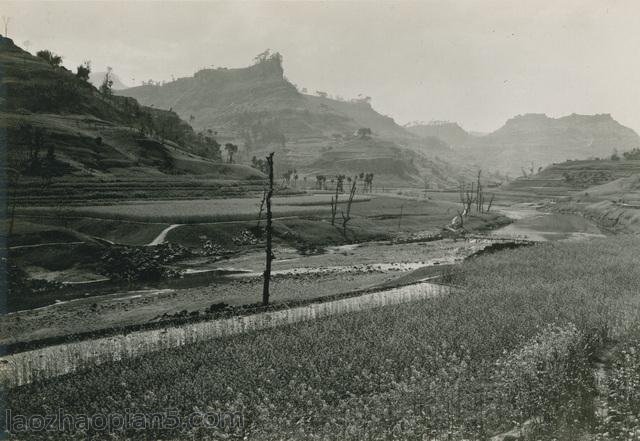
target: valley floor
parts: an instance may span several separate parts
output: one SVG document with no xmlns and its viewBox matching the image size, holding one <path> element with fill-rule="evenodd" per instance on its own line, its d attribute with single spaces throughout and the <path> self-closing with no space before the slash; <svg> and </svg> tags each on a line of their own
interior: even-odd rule
<svg viewBox="0 0 640 441">
<path fill-rule="evenodd" d="M 541 203 L 523 203 L 498 206 L 493 217 L 469 221 L 481 230 L 502 224 L 501 215 L 516 220 L 481 236 L 474 232 L 465 239 L 438 237 L 433 226 L 451 216 L 446 209 L 426 218 L 420 207 L 450 207 L 449 203 L 426 201 L 409 209 L 404 219 L 395 214 L 398 204 L 386 214 L 378 212 L 374 200 L 361 203 L 358 228 L 389 232 L 404 220 L 403 232 L 381 240 L 367 240 L 314 248 L 333 236 L 335 231 L 297 217 L 287 227 L 309 227 L 303 251 L 284 240 L 278 241 L 272 286 L 272 303 L 281 305 L 408 284 L 438 276 L 457 289 L 445 296 L 209 341 L 88 368 L 80 372 L 8 390 L 8 406 L 16 412 L 31 414 L 62 406 L 69 413 L 97 408 L 110 412 L 176 410 L 181 416 L 193 411 L 242 413 L 242 429 L 184 427 L 175 430 L 123 431 L 114 434 L 115 439 L 215 439 L 238 435 L 246 439 L 486 439 L 503 433 L 540 439 L 621 439 L 619 434 L 639 431 L 640 403 L 635 387 L 640 364 L 636 356 L 640 339 L 640 304 L 636 294 L 640 281 L 637 238 L 628 236 L 607 237 L 591 222 L 580 215 L 540 212 Z M 250 245 L 225 258 L 192 257 L 175 263 L 186 271 L 182 282 L 75 296 L 67 300 L 5 315 L 1 320 L 3 343 L 18 351 L 57 338 L 58 343 L 95 332 L 121 332 L 135 325 L 173 323 L 175 318 L 207 318 L 205 310 L 255 304 L 260 300 L 264 251 Z M 154 237 L 166 230 L 165 240 L 191 241 L 205 227 L 192 225 L 169 230 L 155 227 Z M 493 253 L 477 253 L 500 242 L 494 238 L 536 242 L 533 246 Z M 92 432 L 65 436 L 98 436 Z M 398 198 L 393 203 L 404 205 L 408 199 Z M 189 277 L 201 277 L 190 287 Z M 220 231 L 210 225 L 204 231 Z"/>
</svg>

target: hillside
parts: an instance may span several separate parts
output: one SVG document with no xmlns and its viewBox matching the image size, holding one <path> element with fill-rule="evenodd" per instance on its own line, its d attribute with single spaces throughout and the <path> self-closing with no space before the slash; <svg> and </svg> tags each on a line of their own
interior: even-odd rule
<svg viewBox="0 0 640 441">
<path fill-rule="evenodd" d="M 321 92 L 318 97 L 301 93 L 284 76 L 281 56 L 276 53 L 249 67 L 232 69 L 222 68 L 201 70 L 192 77 L 182 78 L 163 85 L 149 84 L 117 92 L 156 108 L 171 109 L 200 130 L 212 129 L 221 141 L 237 143 L 241 148 L 237 156 L 240 161 L 249 162 L 253 156 L 262 157 L 269 151 L 277 151 L 276 172 L 279 174 L 294 168 L 302 175 L 342 173 L 354 174 L 379 171 L 387 182 L 424 185 L 424 180 L 455 186 L 461 179 L 472 178 L 470 174 L 435 160 L 436 155 L 445 158 L 452 152 L 447 143 L 437 138 L 423 138 L 396 124 L 394 120 L 375 111 L 367 99 L 345 101 L 328 98 Z M 363 127 L 372 131 L 363 137 L 356 132 Z M 340 160 L 338 168 L 332 169 L 332 160 Z"/>
<path fill-rule="evenodd" d="M 196 174 L 211 179 L 233 179 L 262 178 L 262 173 L 245 166 L 221 164 L 219 147 L 212 138 L 197 135 L 189 125 L 172 112 L 140 106 L 135 99 L 102 94 L 92 85 L 61 66 L 54 65 L 19 48 L 10 39 L 0 38 L 0 63 L 3 67 L 2 86 L 4 90 L 2 124 L 6 135 L 8 166 L 22 177 L 18 197 L 38 197 L 46 191 L 28 183 L 42 181 L 52 192 L 67 198 L 69 191 L 60 188 L 61 182 L 72 179 L 86 181 L 88 185 L 77 185 L 78 189 L 88 187 L 90 181 L 151 179 L 155 182 L 165 177 Z"/>
<path fill-rule="evenodd" d="M 608 157 L 616 150 L 620 152 L 633 149 L 640 146 L 640 136 L 631 129 L 620 124 L 608 114 L 590 115 L 580 115 L 574 114 L 559 118 L 551 118 L 543 114 L 528 114 L 515 117 L 507 121 L 503 127 L 485 136 L 471 138 L 467 144 L 458 148 L 460 152 L 481 163 L 483 167 L 520 176 L 522 167 L 528 170 L 533 166 L 534 171 L 551 164 L 571 159 L 603 158 Z"/>
<path fill-rule="evenodd" d="M 439 139 L 452 147 L 459 147 L 468 144 L 472 135 L 467 132 L 456 122 L 440 121 L 433 121 L 428 123 L 420 122 L 416 122 L 405 125 L 406 129 L 414 134 L 423 138 L 435 138 Z"/>
<path fill-rule="evenodd" d="M 410 184 L 424 188 L 425 182 L 433 189 L 450 188 L 455 185 L 455 179 L 471 175 L 473 171 L 465 171 L 437 158 L 430 159 L 409 149 L 401 148 L 391 142 L 373 138 L 354 138 L 324 149 L 322 155 L 305 168 L 313 174 L 331 175 L 335 173 L 340 174 L 352 175 L 359 172 L 370 172 L 375 174 L 377 182 L 382 182 L 386 185 L 403 185 Z"/>
<path fill-rule="evenodd" d="M 145 85 L 124 90 L 121 94 L 135 98 L 145 105 L 152 105 L 157 108 L 172 109 L 186 119 L 194 115 L 193 126 L 199 129 L 213 129 L 223 138 L 237 139 L 249 144 L 282 142 L 282 134 L 287 142 L 303 138 L 324 137 L 352 134 L 359 128 L 368 126 L 376 135 L 386 138 L 414 139 L 414 136 L 395 123 L 393 119 L 379 114 L 366 101 L 356 102 L 339 101 L 324 97 L 302 94 L 285 78 L 280 55 L 275 54 L 251 66 L 244 68 L 227 68 L 205 69 L 195 73 L 193 77 L 181 78 L 163 85 Z"/>
</svg>

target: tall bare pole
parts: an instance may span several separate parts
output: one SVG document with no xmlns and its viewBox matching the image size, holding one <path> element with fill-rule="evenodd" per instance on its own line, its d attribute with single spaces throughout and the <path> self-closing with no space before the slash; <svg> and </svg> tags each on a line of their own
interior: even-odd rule
<svg viewBox="0 0 640 441">
<path fill-rule="evenodd" d="M 11 17 L 6 16 L 2 16 L 2 20 L 4 24 L 4 34 L 5 38 L 8 38 L 8 25 L 11 19 Z"/>
<path fill-rule="evenodd" d="M 272 248 L 272 219 L 271 200 L 273 193 L 274 172 L 273 171 L 273 159 L 274 153 L 272 152 L 266 157 L 268 166 L 269 180 L 269 186 L 265 198 L 267 212 L 266 235 L 266 263 L 265 270 L 263 274 L 263 291 L 262 302 L 263 306 L 267 306 L 269 303 L 269 290 L 271 273 L 271 269 L 273 257 Z"/>
</svg>

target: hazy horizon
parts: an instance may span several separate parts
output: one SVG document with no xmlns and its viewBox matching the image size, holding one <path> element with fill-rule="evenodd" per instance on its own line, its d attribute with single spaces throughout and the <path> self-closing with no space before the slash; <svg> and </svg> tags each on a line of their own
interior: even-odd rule
<svg viewBox="0 0 640 441">
<path fill-rule="evenodd" d="M 187 76 L 204 67 L 242 67 L 251 64 L 254 56 L 268 47 L 283 54 L 286 78 L 299 86 L 349 98 L 362 94 L 372 96 L 373 108 L 402 124 L 416 120 L 453 120 L 469 131 L 493 131 L 514 115 L 526 113 L 545 113 L 553 118 L 573 113 L 587 114 L 609 113 L 621 123 L 640 132 L 640 83 L 640 62 L 635 55 L 640 44 L 640 3 L 625 1 L 566 0 L 520 3 L 504 1 L 394 2 L 1 2 L 1 14 L 11 17 L 7 36 L 32 53 L 45 48 L 64 56 L 64 65 L 72 70 L 84 60 L 91 60 L 93 71 L 103 71 L 110 65 L 126 85 L 139 85 L 142 80 L 163 80 Z"/>
</svg>

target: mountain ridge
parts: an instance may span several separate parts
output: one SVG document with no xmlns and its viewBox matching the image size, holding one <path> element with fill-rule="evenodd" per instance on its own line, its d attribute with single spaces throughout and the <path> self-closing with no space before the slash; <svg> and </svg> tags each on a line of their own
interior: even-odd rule
<svg viewBox="0 0 640 441">
<path fill-rule="evenodd" d="M 518 174 L 523 167 L 528 169 L 533 162 L 535 168 L 572 159 L 586 159 L 592 157 L 607 157 L 616 151 L 626 151 L 640 146 L 640 136 L 632 129 L 622 125 L 607 113 L 590 115 L 572 114 L 556 118 L 550 117 L 542 113 L 530 113 L 515 116 L 507 120 L 503 126 L 484 136 L 469 138 L 469 142 L 456 149 L 487 168 Z"/>
<path fill-rule="evenodd" d="M 371 128 L 377 135 L 387 138 L 415 139 L 416 137 L 397 124 L 392 118 L 379 114 L 365 101 L 352 102 L 335 100 L 323 95 L 315 96 L 302 93 L 284 76 L 281 56 L 276 53 L 251 66 L 239 68 L 202 69 L 190 77 L 183 77 L 162 85 L 143 85 L 119 91 L 121 95 L 134 97 L 144 104 L 174 110 L 184 118 L 194 116 L 193 125 L 200 129 L 211 128 L 227 138 L 247 141 L 247 132 L 257 132 L 256 126 L 272 125 L 269 130 L 282 133 L 287 139 L 311 137 L 329 137 L 338 133 L 344 135 L 363 127 Z M 266 142 L 273 141 L 267 136 Z"/>
</svg>

